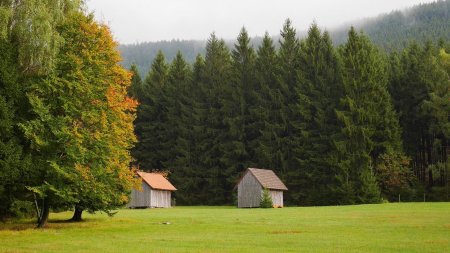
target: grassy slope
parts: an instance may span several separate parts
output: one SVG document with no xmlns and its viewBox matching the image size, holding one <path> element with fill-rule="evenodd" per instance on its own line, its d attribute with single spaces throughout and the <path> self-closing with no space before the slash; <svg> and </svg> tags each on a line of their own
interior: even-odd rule
<svg viewBox="0 0 450 253">
<path fill-rule="evenodd" d="M 85 215 L 86 221 L 78 224 L 57 221 L 70 218 L 70 213 L 51 214 L 51 222 L 46 230 L 27 229 L 33 224 L 0 224 L 0 252 L 450 252 L 450 203 L 403 203 L 398 204 L 363 205 L 357 206 L 292 208 L 274 209 L 240 209 L 229 207 L 178 207 L 170 209 L 121 210 L 113 219 L 103 214 Z M 160 224 L 170 220 L 170 225 Z"/>
</svg>

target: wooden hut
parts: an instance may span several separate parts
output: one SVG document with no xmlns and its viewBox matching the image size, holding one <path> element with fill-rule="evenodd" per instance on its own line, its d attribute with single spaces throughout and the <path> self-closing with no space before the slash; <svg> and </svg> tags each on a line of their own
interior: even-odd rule
<svg viewBox="0 0 450 253">
<path fill-rule="evenodd" d="M 262 197 L 264 187 L 269 190 L 272 200 L 274 206 L 283 206 L 283 192 L 288 190 L 284 184 L 276 175 L 272 170 L 260 169 L 252 168 L 248 168 L 242 177 L 239 181 L 237 185 L 238 191 L 238 208 L 244 208 L 259 207 Z"/>
<path fill-rule="evenodd" d="M 142 182 L 142 189 L 133 189 L 131 195 L 131 199 L 127 206 L 130 208 L 153 208 L 157 207 L 166 208 L 171 207 L 171 192 L 178 190 L 162 175 L 157 173 L 137 172 L 137 175 L 141 178 Z"/>
</svg>

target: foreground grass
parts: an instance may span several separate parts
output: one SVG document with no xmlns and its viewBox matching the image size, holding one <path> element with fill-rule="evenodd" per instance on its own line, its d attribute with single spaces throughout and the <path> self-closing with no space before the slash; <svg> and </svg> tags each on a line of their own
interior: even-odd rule
<svg viewBox="0 0 450 253">
<path fill-rule="evenodd" d="M 276 209 L 239 209 L 232 207 L 178 207 L 167 209 L 121 210 L 112 218 L 104 214 L 84 215 L 85 221 L 81 223 L 67 223 L 62 221 L 71 217 L 71 212 L 51 214 L 49 226 L 43 230 L 35 230 L 32 223 L 8 224 L 0 224 L 0 252 L 450 252 L 450 203 L 404 203 L 391 204 L 327 207 L 303 207 Z"/>
</svg>

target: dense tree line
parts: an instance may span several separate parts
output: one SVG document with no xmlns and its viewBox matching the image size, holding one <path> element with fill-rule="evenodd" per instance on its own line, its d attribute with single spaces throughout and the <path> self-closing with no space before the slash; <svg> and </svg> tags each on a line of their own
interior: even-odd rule
<svg viewBox="0 0 450 253">
<path fill-rule="evenodd" d="M 415 41 L 419 43 L 424 43 L 427 41 L 432 41 L 436 43 L 440 40 L 450 41 L 450 26 L 448 21 L 450 18 L 450 0 L 421 4 L 402 11 L 396 11 L 373 18 L 352 22 L 356 30 L 363 30 L 375 45 L 387 52 L 400 51 L 407 47 L 410 41 Z M 173 40 L 169 41 L 144 42 L 118 46 L 123 58 L 122 65 L 129 69 L 132 63 L 135 63 L 141 75 L 146 75 L 147 71 L 150 67 L 159 50 L 161 50 L 169 62 L 176 57 L 177 51 L 181 51 L 185 59 L 189 63 L 194 63 L 196 58 L 197 54 L 205 54 L 206 40 Z M 330 30 L 330 35 L 335 45 L 340 45 L 346 42 L 347 36 L 348 26 L 347 25 Z M 250 43 L 256 48 L 262 44 L 262 37 L 252 37 Z M 225 43 L 231 50 L 234 45 L 234 41 L 226 39 Z M 298 37 L 305 38 L 308 32 L 305 31 L 297 31 Z M 277 35 L 272 37 L 273 41 L 278 41 L 280 37 Z M 274 45 L 278 48 L 278 42 Z"/>
<path fill-rule="evenodd" d="M 449 178 L 448 149 L 449 131 L 449 57 L 445 48 L 430 44 L 423 46 L 412 44 L 401 53 L 387 55 L 377 48 L 364 33 L 357 33 L 353 27 L 349 32 L 347 41 L 339 47 L 334 47 L 329 33 L 321 31 L 316 24 L 312 25 L 305 39 L 300 40 L 288 19 L 282 28 L 278 46 L 267 33 L 258 48 L 253 48 L 246 30 L 242 29 L 232 50 L 228 49 L 224 41 L 212 34 L 207 43 L 205 57 L 198 55 L 193 65 L 187 63 L 180 51 L 169 64 L 160 50 L 145 79 L 141 81 L 137 68 L 133 66 L 132 94 L 139 102 L 135 127 L 138 143 L 132 152 L 137 166 L 144 170 L 167 170 L 178 190 L 175 194 L 178 204 L 204 204 L 208 205 L 233 204 L 234 187 L 242 172 L 248 167 L 271 168 L 284 180 L 288 188 L 287 202 L 292 205 L 318 205 L 372 203 L 388 200 L 422 200 L 424 195 L 433 200 L 448 200 Z"/>
<path fill-rule="evenodd" d="M 436 47 L 429 43 L 422 46 L 413 43 L 400 54 L 391 54 L 391 62 L 390 89 L 396 109 L 399 113 L 400 124 L 403 130 L 403 143 L 405 151 L 411 159 L 411 166 L 418 180 L 423 183 L 432 194 L 432 198 L 437 200 L 438 196 L 449 196 L 448 182 L 449 178 L 449 167 L 448 156 L 450 152 L 449 144 L 450 124 L 450 114 L 449 55 L 449 48 Z"/>
<path fill-rule="evenodd" d="M 131 77 L 130 73 L 119 65 L 120 57 L 108 27 L 94 22 L 93 16 L 82 12 L 83 4 L 79 1 L 66 0 L 40 1 L 29 0 L 11 1 L 0 1 L 0 123 L 0 219 L 36 212 L 39 228 L 46 224 L 50 210 L 74 210 L 73 220 L 80 220 L 83 211 L 110 211 L 125 204 L 134 182 L 133 174 L 129 166 L 131 159 L 129 152 L 135 140 L 133 124 L 137 102 L 126 96 Z"/>
</svg>

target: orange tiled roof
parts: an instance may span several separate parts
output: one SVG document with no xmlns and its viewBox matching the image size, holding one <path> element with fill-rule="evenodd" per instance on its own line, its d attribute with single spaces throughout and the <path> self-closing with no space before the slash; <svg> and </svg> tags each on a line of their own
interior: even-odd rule
<svg viewBox="0 0 450 253">
<path fill-rule="evenodd" d="M 250 168 L 247 170 L 255 176 L 255 177 L 264 188 L 276 190 L 288 190 L 286 186 L 284 184 L 276 175 L 272 170 Z"/>
<path fill-rule="evenodd" d="M 156 173 L 151 173 L 138 171 L 137 173 L 143 180 L 145 182 L 152 188 L 154 189 L 161 190 L 176 191 L 177 189 L 164 177 L 160 174 Z"/>
</svg>

